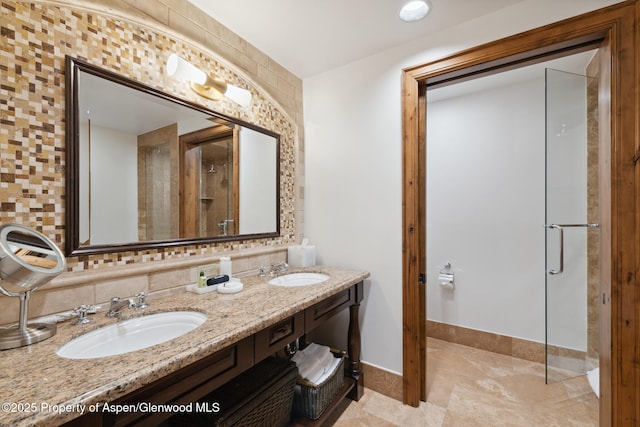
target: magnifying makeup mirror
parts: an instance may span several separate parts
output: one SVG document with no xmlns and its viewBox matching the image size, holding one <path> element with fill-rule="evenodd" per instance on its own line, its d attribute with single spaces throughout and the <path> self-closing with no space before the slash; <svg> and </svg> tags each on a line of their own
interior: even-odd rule
<svg viewBox="0 0 640 427">
<path fill-rule="evenodd" d="M 20 298 L 20 312 L 18 326 L 0 327 L 0 350 L 9 349 L 29 345 L 46 339 L 56 334 L 56 324 L 34 323 L 28 324 L 28 303 L 31 293 L 41 286 L 47 283 L 66 269 L 66 261 L 64 255 L 56 245 L 44 235 L 21 225 L 11 224 L 0 225 L 0 293 L 6 296 Z"/>
</svg>

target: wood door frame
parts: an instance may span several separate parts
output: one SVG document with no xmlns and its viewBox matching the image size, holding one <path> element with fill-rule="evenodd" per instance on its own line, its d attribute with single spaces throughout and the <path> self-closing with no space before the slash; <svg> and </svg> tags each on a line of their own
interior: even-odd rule
<svg viewBox="0 0 640 427">
<path fill-rule="evenodd" d="M 233 150 L 237 149 L 238 126 L 213 125 L 212 126 L 187 133 L 179 136 L 179 168 L 180 172 L 179 199 L 179 234 L 180 238 L 200 236 L 200 194 L 199 181 L 201 158 L 201 153 L 192 150 L 203 144 L 233 137 Z M 234 198 L 239 194 L 237 187 L 237 179 L 234 179 Z M 234 199 L 234 207 L 238 204 Z M 233 167 L 237 168 L 235 162 Z"/>
<path fill-rule="evenodd" d="M 440 60 L 404 69 L 402 76 L 403 185 L 403 399 L 406 404 L 418 406 L 420 400 L 426 400 L 425 320 L 424 286 L 419 283 L 425 273 L 426 249 L 425 199 L 426 87 L 439 85 L 558 57 L 577 50 L 595 47 L 600 48 L 602 73 L 599 98 L 600 124 L 601 248 L 601 291 L 603 299 L 600 318 L 600 391 L 600 426 L 640 425 L 640 337 L 640 290 L 637 285 L 637 275 L 640 270 L 640 166 L 640 104 L 638 92 L 640 81 L 640 31 L 635 31 L 636 23 L 640 21 L 640 6 L 636 0 L 628 0 L 618 4 L 463 51 Z"/>
</svg>

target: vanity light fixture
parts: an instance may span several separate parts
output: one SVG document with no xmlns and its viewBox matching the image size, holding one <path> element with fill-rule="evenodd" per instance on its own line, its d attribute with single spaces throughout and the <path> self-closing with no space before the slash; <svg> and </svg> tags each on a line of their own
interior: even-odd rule
<svg viewBox="0 0 640 427">
<path fill-rule="evenodd" d="M 249 91 L 230 84 L 222 80 L 213 78 L 209 76 L 203 71 L 174 53 L 169 56 L 166 65 L 166 71 L 168 75 L 180 78 L 189 81 L 193 91 L 206 98 L 217 101 L 224 96 L 234 101 L 244 108 L 248 106 L 251 102 L 252 96 Z"/>
<path fill-rule="evenodd" d="M 428 14 L 430 10 L 430 4 L 425 0 L 415 0 L 406 2 L 400 11 L 399 16 L 402 21 L 407 22 L 414 22 L 424 18 Z"/>
</svg>

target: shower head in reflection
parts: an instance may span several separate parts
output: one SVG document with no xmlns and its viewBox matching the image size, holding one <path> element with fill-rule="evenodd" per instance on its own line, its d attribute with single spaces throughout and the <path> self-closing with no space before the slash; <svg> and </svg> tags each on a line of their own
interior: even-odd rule
<svg viewBox="0 0 640 427">
<path fill-rule="evenodd" d="M 9 349 L 29 345 L 46 339 L 56 334 L 56 325 L 44 323 L 27 324 L 28 303 L 31 293 L 64 271 L 66 267 L 66 260 L 59 248 L 43 234 L 20 225 L 12 224 L 0 225 L 0 293 L 9 297 L 18 297 L 20 301 L 20 312 L 18 325 L 0 328 L 0 350 Z"/>
<path fill-rule="evenodd" d="M 226 163 L 212 163 L 209 168 L 208 172 L 213 174 L 218 172 L 218 171 L 215 167 L 222 168 L 226 167 Z"/>
</svg>

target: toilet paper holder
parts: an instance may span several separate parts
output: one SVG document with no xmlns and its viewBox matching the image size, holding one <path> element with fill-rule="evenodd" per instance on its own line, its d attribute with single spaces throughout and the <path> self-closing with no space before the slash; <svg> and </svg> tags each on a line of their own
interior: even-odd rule
<svg viewBox="0 0 640 427">
<path fill-rule="evenodd" d="M 454 288 L 454 274 L 451 268 L 451 263 L 446 263 L 444 269 L 440 271 L 438 276 L 439 282 L 441 287 L 450 288 Z"/>
</svg>

